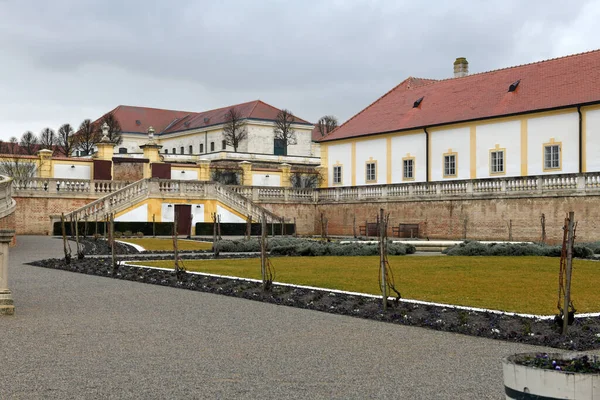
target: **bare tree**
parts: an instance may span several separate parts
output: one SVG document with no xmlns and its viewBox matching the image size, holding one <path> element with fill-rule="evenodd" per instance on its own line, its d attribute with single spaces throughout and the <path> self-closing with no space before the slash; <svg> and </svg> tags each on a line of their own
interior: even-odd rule
<svg viewBox="0 0 600 400">
<path fill-rule="evenodd" d="M 317 127 L 320 133 L 323 137 L 328 135 L 333 130 L 338 127 L 338 121 L 336 117 L 332 115 L 327 115 L 320 118 L 317 123 Z"/>
<path fill-rule="evenodd" d="M 22 136 L 19 144 L 22 152 L 27 155 L 34 155 L 38 149 L 38 138 L 30 131 L 26 131 Z"/>
<path fill-rule="evenodd" d="M 95 124 L 97 133 L 101 139 L 102 135 L 102 131 L 101 127 L 105 122 L 109 128 L 108 135 L 109 141 L 116 145 L 121 144 L 123 140 L 121 127 L 119 122 L 114 116 L 114 115 L 109 113 L 102 117 L 99 123 Z"/>
<path fill-rule="evenodd" d="M 39 140 L 41 150 L 42 149 L 48 149 L 54 151 L 54 147 L 57 143 L 57 139 L 56 134 L 53 130 L 47 127 L 41 130 Z"/>
<path fill-rule="evenodd" d="M 274 138 L 276 142 L 279 142 L 279 144 L 283 149 L 283 155 L 287 155 L 287 148 L 289 145 L 293 145 L 297 144 L 297 140 L 296 133 L 291 125 L 294 123 L 295 118 L 292 112 L 286 109 L 283 109 L 278 112 L 275 122 L 274 133 Z"/>
<path fill-rule="evenodd" d="M 226 114 L 224 120 L 225 120 L 225 124 L 223 128 L 223 136 L 225 140 L 227 145 L 232 146 L 235 153 L 241 142 L 247 138 L 247 133 L 246 122 L 242 118 L 242 116 L 240 112 L 234 108 L 230 108 Z"/>
<path fill-rule="evenodd" d="M 100 142 L 101 136 L 98 131 L 93 125 L 90 119 L 85 119 L 80 125 L 78 131 L 75 136 L 75 147 L 83 152 L 84 155 L 90 155 L 94 152 L 94 148 L 96 143 Z"/>
<path fill-rule="evenodd" d="M 18 139 L 14 136 L 12 136 L 7 143 L 6 149 L 8 154 L 19 154 L 20 152 L 20 148 L 18 143 Z"/>
<path fill-rule="evenodd" d="M 66 123 L 61 126 L 58 131 L 57 140 L 58 151 L 66 157 L 71 157 L 74 147 L 74 130 L 70 124 Z"/>
</svg>

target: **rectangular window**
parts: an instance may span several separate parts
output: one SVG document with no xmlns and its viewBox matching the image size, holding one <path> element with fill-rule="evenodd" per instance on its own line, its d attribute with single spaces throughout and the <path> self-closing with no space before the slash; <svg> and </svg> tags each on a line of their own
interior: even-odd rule
<svg viewBox="0 0 600 400">
<path fill-rule="evenodd" d="M 172 148 L 172 154 L 176 154 L 176 148 Z"/>
<path fill-rule="evenodd" d="M 275 137 L 274 142 L 274 155 L 287 155 L 287 150 L 285 140 L 281 139 L 276 139 Z"/>
<path fill-rule="evenodd" d="M 413 180 L 414 178 L 414 158 L 407 158 L 403 159 L 403 180 Z"/>
<path fill-rule="evenodd" d="M 505 172 L 505 154 L 504 150 L 496 150 L 490 152 L 490 170 L 491 174 L 501 174 Z"/>
<path fill-rule="evenodd" d="M 193 154 L 193 146 L 191 145 L 189 145 L 189 154 Z"/>
<path fill-rule="evenodd" d="M 457 169 L 456 154 L 454 153 L 452 154 L 448 154 L 444 155 L 444 177 L 452 177 L 457 175 Z"/>
<path fill-rule="evenodd" d="M 549 145 L 544 145 L 544 170 L 557 169 L 561 169 L 561 158 L 560 154 L 561 148 L 560 144 L 553 144 Z"/>
<path fill-rule="evenodd" d="M 366 165 L 366 182 L 376 182 L 376 162 L 367 162 Z"/>
<path fill-rule="evenodd" d="M 342 166 L 334 166 L 333 169 L 333 183 L 334 185 L 338 185 L 342 183 Z"/>
<path fill-rule="evenodd" d="M 226 150 L 226 140 L 223 140 L 222 143 L 222 150 Z"/>
<path fill-rule="evenodd" d="M 210 151 L 213 152 L 214 152 L 215 148 L 215 146 L 214 142 L 211 142 L 210 145 Z"/>
<path fill-rule="evenodd" d="M 165 149 L 165 154 L 168 154 L 168 149 Z"/>
<path fill-rule="evenodd" d="M 180 148 L 180 154 L 184 154 L 184 148 L 182 145 Z"/>
<path fill-rule="evenodd" d="M 199 151 L 200 153 L 204 153 L 204 145 L 202 144 L 200 144 Z"/>
</svg>

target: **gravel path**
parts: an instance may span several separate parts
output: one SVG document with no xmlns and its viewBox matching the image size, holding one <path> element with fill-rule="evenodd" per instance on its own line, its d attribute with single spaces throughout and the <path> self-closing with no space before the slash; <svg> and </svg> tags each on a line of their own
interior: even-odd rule
<svg viewBox="0 0 600 400">
<path fill-rule="evenodd" d="M 383 323 L 177 289 L 34 267 L 21 263 L 61 255 L 60 242 L 50 238 L 19 236 L 17 247 L 10 252 L 10 287 L 15 298 L 16 316 L 0 318 L 1 345 L 0 350 L 0 399 L 65 398 L 163 398 L 362 399 L 366 398 L 455 399 L 500 399 L 503 392 L 500 358 L 517 352 L 545 350 L 541 348 Z"/>
</svg>

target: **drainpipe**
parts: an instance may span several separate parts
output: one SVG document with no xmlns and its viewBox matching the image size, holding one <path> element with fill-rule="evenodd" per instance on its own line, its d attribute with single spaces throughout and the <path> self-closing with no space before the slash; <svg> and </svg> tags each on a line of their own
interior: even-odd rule
<svg viewBox="0 0 600 400">
<path fill-rule="evenodd" d="M 582 145 L 583 139 L 582 124 L 582 120 L 581 105 L 577 106 L 577 111 L 579 115 L 579 124 L 578 128 L 579 136 L 579 173 L 581 174 L 583 171 L 583 163 L 582 156 L 583 150 Z"/>
<path fill-rule="evenodd" d="M 426 182 L 429 182 L 429 138 L 429 134 L 426 127 L 423 128 L 423 129 L 426 136 Z"/>
</svg>

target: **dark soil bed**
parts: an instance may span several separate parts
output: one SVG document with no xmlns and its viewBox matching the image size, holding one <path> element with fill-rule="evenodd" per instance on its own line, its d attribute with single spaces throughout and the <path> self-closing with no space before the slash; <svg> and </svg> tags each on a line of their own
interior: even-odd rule
<svg viewBox="0 0 600 400">
<path fill-rule="evenodd" d="M 212 293 L 295 307 L 351 316 L 404 325 L 423 327 L 431 329 L 536 345 L 540 345 L 577 351 L 595 349 L 600 349 L 600 317 L 586 318 L 576 318 L 566 337 L 560 335 L 559 325 L 551 320 L 542 320 L 492 313 L 461 310 L 446 307 L 389 301 L 388 311 L 383 312 L 380 299 L 362 296 L 334 293 L 327 290 L 312 290 L 274 284 L 269 292 L 263 292 L 260 283 L 230 278 L 221 278 L 185 273 L 176 276 L 174 272 L 154 269 L 120 265 L 114 275 L 109 260 L 100 258 L 75 260 L 66 266 L 63 259 L 51 259 L 33 262 L 32 265 L 89 274 Z"/>
</svg>

